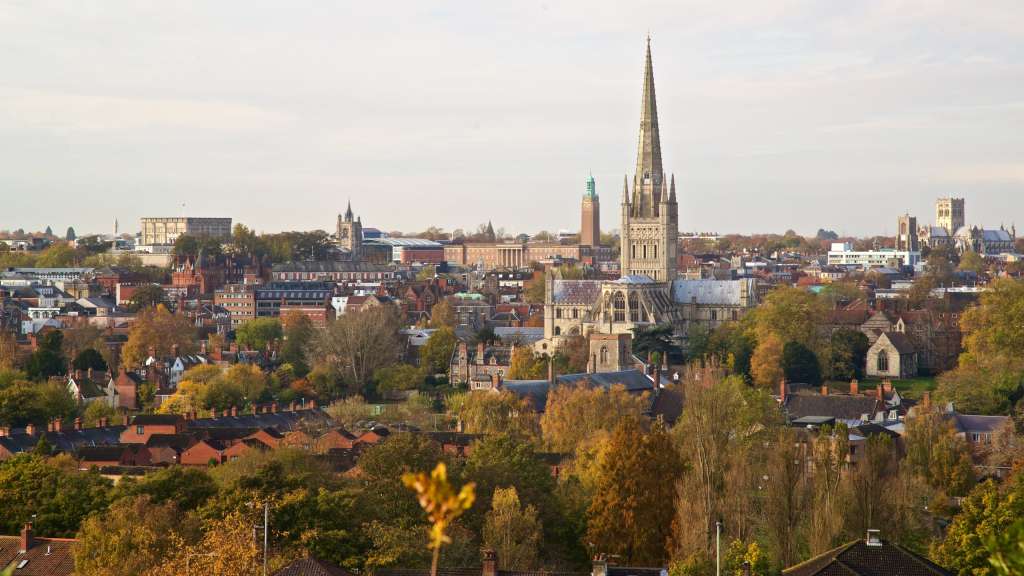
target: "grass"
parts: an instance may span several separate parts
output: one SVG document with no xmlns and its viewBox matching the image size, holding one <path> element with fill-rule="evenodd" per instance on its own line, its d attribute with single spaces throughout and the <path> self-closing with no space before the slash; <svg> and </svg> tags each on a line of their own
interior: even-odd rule
<svg viewBox="0 0 1024 576">
<path fill-rule="evenodd" d="M 892 383 L 894 387 L 903 396 L 910 399 L 920 399 L 926 391 L 933 391 L 936 387 L 936 382 L 935 377 L 929 376 L 919 376 L 914 378 L 899 380 L 893 379 Z M 883 382 L 879 379 L 865 379 L 859 381 L 859 389 L 862 391 L 874 388 Z M 829 387 L 842 392 L 848 392 L 849 388 L 849 382 L 842 382 L 830 381 L 828 383 Z"/>
</svg>

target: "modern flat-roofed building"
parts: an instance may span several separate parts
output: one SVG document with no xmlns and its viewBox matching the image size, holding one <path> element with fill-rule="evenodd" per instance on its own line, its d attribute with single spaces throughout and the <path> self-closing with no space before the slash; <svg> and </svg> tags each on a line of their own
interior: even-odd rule
<svg viewBox="0 0 1024 576">
<path fill-rule="evenodd" d="M 921 252 L 890 249 L 855 251 L 850 243 L 833 243 L 827 257 L 827 265 L 868 269 L 876 267 L 887 267 L 914 266 L 921 261 Z"/>
<path fill-rule="evenodd" d="M 141 222 L 141 229 L 142 245 L 172 245 L 180 235 L 185 235 L 227 239 L 231 237 L 232 218 L 176 217 L 142 217 Z"/>
</svg>

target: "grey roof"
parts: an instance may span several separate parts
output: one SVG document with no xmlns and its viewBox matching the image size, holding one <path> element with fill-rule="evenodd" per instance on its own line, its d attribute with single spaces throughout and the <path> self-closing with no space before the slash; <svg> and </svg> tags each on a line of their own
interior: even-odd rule
<svg viewBox="0 0 1024 576">
<path fill-rule="evenodd" d="M 909 337 L 902 333 L 896 332 L 884 332 L 883 334 L 892 344 L 900 354 L 912 354 L 916 352 L 916 349 Z"/>
<path fill-rule="evenodd" d="M 815 393 L 801 393 L 786 395 L 785 408 L 790 421 L 811 416 L 828 417 L 840 420 L 860 420 L 866 413 L 870 419 L 880 409 L 879 401 L 873 397 L 858 395 L 844 395 L 840 394 L 828 395 L 823 395 Z"/>
<path fill-rule="evenodd" d="M 188 421 L 189 428 L 261 428 L 272 427 L 282 432 L 290 431 L 305 423 L 328 425 L 333 424 L 333 420 L 322 409 L 307 409 L 292 411 L 282 411 L 256 414 L 248 413 L 240 413 L 236 416 L 197 419 Z"/>
<path fill-rule="evenodd" d="M 991 433 L 1011 419 L 1007 416 L 997 416 L 954 414 L 957 430 L 963 432 Z"/>
<path fill-rule="evenodd" d="M 1012 242 L 1013 238 L 1008 231 L 1000 229 L 996 230 L 982 230 L 981 235 L 982 239 L 987 242 Z"/>
<path fill-rule="evenodd" d="M 930 226 L 928 231 L 929 237 L 948 237 L 949 235 L 945 228 L 937 226 Z"/>
<path fill-rule="evenodd" d="M 651 284 L 655 283 L 653 279 L 645 275 L 625 275 L 615 280 L 614 283 L 623 284 Z"/>
<path fill-rule="evenodd" d="M 364 262 L 348 261 L 333 261 L 303 261 L 282 263 L 273 265 L 273 273 L 284 272 L 373 272 L 389 270 L 388 266 Z"/>
<path fill-rule="evenodd" d="M 952 576 L 952 573 L 924 558 L 898 545 L 882 539 L 878 545 L 869 545 L 863 540 L 857 540 L 821 554 L 798 565 L 783 570 L 783 576 L 873 576 L 890 575 L 917 576 Z"/>
<path fill-rule="evenodd" d="M 543 338 L 544 331 L 544 327 L 495 327 L 494 330 L 496 336 L 503 340 L 514 338 L 523 343 L 533 343 Z"/>
<path fill-rule="evenodd" d="M 88 446 L 117 445 L 120 440 L 120 435 L 125 426 L 109 426 L 102 428 L 87 428 L 80 430 L 66 430 L 59 432 L 38 432 L 32 435 L 25 434 L 23 431 L 0 437 L 0 445 L 14 454 L 32 450 L 37 444 L 41 436 L 45 436 L 48 442 L 57 452 L 75 452 L 79 447 Z"/>
<path fill-rule="evenodd" d="M 616 372 L 594 373 L 585 373 L 562 375 L 556 377 L 556 385 L 560 386 L 569 385 L 586 384 L 590 386 L 597 386 L 608 389 L 616 385 L 623 385 L 628 392 L 638 394 L 654 390 L 654 382 L 639 370 L 634 369 Z M 550 388 L 549 380 L 505 380 L 501 386 L 520 397 L 530 399 L 536 411 L 543 412 L 546 407 L 547 395 Z"/>
<path fill-rule="evenodd" d="M 553 301 L 556 303 L 573 304 L 591 304 L 598 301 L 601 291 L 601 281 L 597 280 L 576 280 L 554 279 L 552 288 L 553 294 Z"/>
<path fill-rule="evenodd" d="M 684 279 L 676 279 L 673 283 L 672 290 L 673 300 L 678 303 L 691 303 L 696 299 L 697 304 L 730 305 L 737 306 L 745 304 L 743 297 L 743 284 L 747 282 L 747 294 L 753 294 L 754 279 L 726 280 L 720 280 L 702 279 L 698 280 Z"/>
</svg>

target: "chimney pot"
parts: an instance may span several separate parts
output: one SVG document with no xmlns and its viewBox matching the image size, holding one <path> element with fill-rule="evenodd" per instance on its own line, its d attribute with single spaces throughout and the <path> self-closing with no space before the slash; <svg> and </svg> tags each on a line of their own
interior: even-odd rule
<svg viewBox="0 0 1024 576">
<path fill-rule="evenodd" d="M 315 410 L 317 407 L 317 403 L 315 399 L 314 400 L 310 400 L 310 401 L 309 405 L 311 410 Z"/>
<path fill-rule="evenodd" d="M 238 413 L 238 411 L 237 406 L 232 406 L 230 409 L 230 415 L 233 417 L 237 417 Z"/>
<path fill-rule="evenodd" d="M 491 549 L 485 549 L 483 553 L 482 572 L 482 576 L 497 576 L 497 552 Z"/>
<path fill-rule="evenodd" d="M 788 387 L 787 382 L 784 378 L 780 380 L 779 391 L 780 403 L 785 404 L 787 396 L 787 389 Z"/>
<path fill-rule="evenodd" d="M 90 366 L 87 370 L 87 378 L 90 380 L 92 380 L 93 376 L 93 368 Z"/>
<path fill-rule="evenodd" d="M 852 395 L 859 395 L 859 383 L 857 379 L 852 379 L 850 383 L 850 389 L 849 393 Z"/>
<path fill-rule="evenodd" d="M 36 426 L 32 423 L 28 423 L 25 428 L 25 430 L 26 434 L 31 436 L 36 434 Z"/>
<path fill-rule="evenodd" d="M 823 384 L 821 387 L 821 395 L 826 396 L 829 394 L 828 386 Z"/>
<path fill-rule="evenodd" d="M 25 553 L 31 549 L 34 543 L 33 540 L 32 522 L 26 522 L 23 527 L 20 534 L 19 551 L 21 553 Z"/>
<path fill-rule="evenodd" d="M 278 409 L 278 405 L 276 401 L 275 401 L 271 403 L 271 412 L 273 413 L 277 413 Z"/>
<path fill-rule="evenodd" d="M 83 425 L 81 417 L 76 417 L 74 421 L 74 429 L 77 430 L 82 430 Z"/>
</svg>

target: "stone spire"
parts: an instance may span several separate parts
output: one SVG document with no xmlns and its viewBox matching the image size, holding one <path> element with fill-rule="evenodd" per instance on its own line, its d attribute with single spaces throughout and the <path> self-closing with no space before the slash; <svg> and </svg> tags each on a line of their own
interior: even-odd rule
<svg viewBox="0 0 1024 576">
<path fill-rule="evenodd" d="M 648 178 L 654 183 L 653 190 L 659 190 L 663 173 L 654 79 L 649 35 L 647 41 L 644 74 L 642 104 L 638 144 L 636 172 L 637 184 L 641 184 Z M 652 198 L 651 204 L 655 203 Z"/>
<path fill-rule="evenodd" d="M 627 205 L 630 203 L 629 192 L 628 175 L 624 175 L 624 185 L 622 193 L 622 203 Z"/>
<path fill-rule="evenodd" d="M 669 201 L 670 203 L 674 203 L 677 201 L 676 194 L 676 185 L 675 183 L 674 172 L 671 176 L 670 194 Z"/>
<path fill-rule="evenodd" d="M 344 216 L 345 221 L 349 222 L 353 221 L 353 216 L 354 218 L 353 212 L 351 206 L 351 202 L 349 199 L 347 209 Z"/>
</svg>

